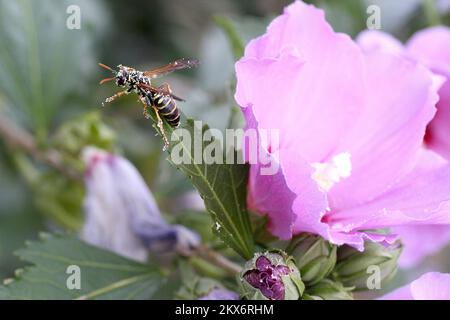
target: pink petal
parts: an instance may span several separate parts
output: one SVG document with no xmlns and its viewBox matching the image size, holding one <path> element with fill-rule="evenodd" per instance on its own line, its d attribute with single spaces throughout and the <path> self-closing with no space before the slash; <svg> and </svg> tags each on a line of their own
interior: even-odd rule
<svg viewBox="0 0 450 320">
<path fill-rule="evenodd" d="M 251 103 L 256 118 L 261 128 L 280 130 L 280 148 L 295 148 L 307 162 L 322 161 L 330 155 L 358 114 L 363 103 L 363 78 L 362 55 L 358 47 L 346 35 L 334 33 L 324 18 L 324 12 L 297 0 L 285 9 L 285 13 L 271 23 L 265 35 L 252 41 L 246 48 L 245 56 L 236 64 L 237 82 L 236 100 L 243 108 Z"/>
<path fill-rule="evenodd" d="M 403 44 L 391 35 L 387 33 L 381 31 L 375 30 L 365 30 L 358 35 L 356 39 L 357 42 L 364 52 L 369 53 L 379 51 L 383 51 L 393 53 L 403 54 L 404 50 Z"/>
<path fill-rule="evenodd" d="M 324 212 L 327 204 L 325 195 L 318 190 L 315 182 L 311 180 L 311 167 L 305 162 L 298 158 L 296 162 L 288 161 L 280 163 L 280 169 L 276 175 L 260 175 L 259 172 L 261 165 L 252 165 L 249 180 L 249 188 L 250 192 L 248 200 L 248 204 L 250 208 L 263 214 L 267 214 L 269 218 L 269 229 L 271 233 L 285 240 L 290 239 L 294 230 L 296 234 L 301 231 L 318 233 L 326 236 L 327 226 L 321 222 L 322 212 Z M 302 183 L 295 183 L 292 186 L 293 180 Z"/>
<path fill-rule="evenodd" d="M 412 297 L 410 285 L 406 285 L 406 286 L 399 288 L 387 294 L 380 298 L 382 300 L 413 300 L 413 297 Z"/>
<path fill-rule="evenodd" d="M 428 128 L 426 139 L 427 145 L 431 148 L 435 150 L 448 159 L 450 159 L 450 90 L 450 80 L 447 80 L 443 87 L 439 90 L 440 99 L 438 105 L 437 104 L 438 111 L 435 117 L 431 123 Z"/>
<path fill-rule="evenodd" d="M 439 273 L 435 272 L 431 272 L 425 274 L 410 284 L 396 290 L 380 298 L 383 300 L 450 300 L 450 274 Z"/>
<path fill-rule="evenodd" d="M 391 232 L 398 235 L 404 247 L 399 260 L 399 265 L 404 268 L 409 268 L 414 266 L 421 262 L 424 257 L 438 252 L 450 243 L 450 226 L 432 225 L 421 225 L 419 226 L 403 226 L 391 228 Z"/>
<path fill-rule="evenodd" d="M 423 275 L 418 279 L 411 283 L 411 289 L 412 295 L 415 300 L 450 300 L 450 274 L 446 274 L 440 273 L 432 272 Z"/>
<path fill-rule="evenodd" d="M 407 42 L 406 46 L 409 53 L 433 70 L 435 72 L 446 75 L 450 75 L 450 28 L 442 26 L 438 26 L 419 31 Z"/>
<path fill-rule="evenodd" d="M 438 26 L 422 30 L 416 33 L 408 42 L 406 48 L 397 40 L 390 35 L 383 32 L 372 30 L 363 32 L 358 36 L 357 40 L 362 49 L 367 52 L 382 51 L 399 54 L 410 59 L 418 61 L 428 67 L 434 72 L 447 78 L 450 78 L 450 28 L 442 26 Z M 428 127 L 426 138 L 427 145 L 449 159 L 450 159 L 450 126 L 450 81 L 448 81 L 439 91 L 440 98 L 437 107 L 438 111 L 435 117 Z"/>
<path fill-rule="evenodd" d="M 320 191 L 317 186 L 316 182 L 312 180 L 311 176 L 313 171 L 310 165 L 304 161 L 296 148 L 280 151 L 282 164 L 285 172 L 285 177 L 287 185 L 297 196 L 292 206 L 292 210 L 296 214 L 296 218 L 294 226 L 294 234 L 305 232 L 315 233 L 320 235 L 325 238 L 329 238 L 329 226 L 321 221 L 328 207 L 328 203 L 326 194 Z"/>
<path fill-rule="evenodd" d="M 266 166 L 261 161 L 257 164 L 253 164 L 250 169 L 248 203 L 249 208 L 254 210 L 262 214 L 267 214 L 269 219 L 269 229 L 271 233 L 282 239 L 289 239 L 292 235 L 295 222 L 297 232 L 299 230 L 313 232 L 321 231 L 326 232 L 327 226 L 320 222 L 321 218 L 321 213 L 325 211 L 327 204 L 325 195 L 319 191 L 316 184 L 311 178 L 312 168 L 304 161 L 299 158 L 290 159 L 291 152 L 284 153 L 284 149 L 282 155 L 287 154 L 287 157 L 279 157 L 264 150 L 264 156 L 279 165 L 278 171 L 273 175 L 262 175 L 260 170 Z M 258 125 L 252 112 L 252 107 L 248 107 L 243 110 L 247 121 L 246 129 L 257 129 Z"/>
<path fill-rule="evenodd" d="M 423 151 L 418 159 L 417 164 L 412 172 L 383 195 L 365 204 L 340 211 L 331 212 L 326 218 L 333 225 L 333 229 L 337 229 L 346 232 L 357 230 L 377 229 L 396 226 L 417 225 L 450 224 L 450 164 L 436 154 L 431 151 Z"/>
<path fill-rule="evenodd" d="M 437 74 L 450 78 L 450 28 L 441 26 L 426 29 L 418 32 L 411 38 L 407 44 L 407 49 L 410 54 L 433 70 Z M 437 105 L 438 111 L 435 117 L 429 126 L 426 138 L 428 146 L 432 148 L 450 160 L 450 81 L 449 79 L 439 91 L 440 99 Z"/>
<path fill-rule="evenodd" d="M 333 225 L 329 232 L 329 236 L 327 238 L 331 242 L 335 244 L 340 245 L 346 244 L 355 248 L 360 251 L 364 251 L 364 241 L 370 241 L 379 243 L 386 247 L 392 245 L 398 238 L 398 236 L 394 234 L 384 234 L 366 231 L 348 231 L 350 232 L 340 230 L 339 225 L 336 225 L 337 228 L 333 229 Z"/>
<path fill-rule="evenodd" d="M 331 207 L 337 210 L 354 206 L 371 200 L 388 190 L 399 179 L 411 170 L 414 163 L 417 152 L 423 143 L 423 139 L 428 122 L 433 118 L 435 111 L 434 105 L 438 99 L 436 85 L 431 74 L 428 70 L 417 64 L 403 58 L 382 52 L 375 52 L 366 56 L 366 69 L 365 92 L 366 98 L 363 112 L 359 118 L 354 120 L 355 125 L 335 152 L 349 152 L 352 157 L 352 175 L 335 186 L 331 191 L 329 197 Z"/>
<path fill-rule="evenodd" d="M 284 177 L 283 169 L 280 169 L 276 175 L 260 175 L 261 165 L 252 165 L 250 169 L 249 180 L 249 191 L 247 203 L 249 208 L 264 215 L 268 214 L 269 222 L 268 229 L 272 234 L 277 236 L 282 239 L 287 239 L 291 238 L 295 216 L 292 210 L 292 204 L 296 196 L 287 186 Z"/>
</svg>

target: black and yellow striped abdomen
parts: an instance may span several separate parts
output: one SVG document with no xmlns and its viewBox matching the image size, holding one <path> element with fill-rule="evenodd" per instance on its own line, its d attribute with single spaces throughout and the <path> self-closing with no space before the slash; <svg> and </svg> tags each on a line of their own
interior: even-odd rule
<svg viewBox="0 0 450 320">
<path fill-rule="evenodd" d="M 174 127 L 178 127 L 180 123 L 180 113 L 173 98 L 170 97 L 170 96 L 158 94 L 154 94 L 152 98 L 154 105 L 158 110 L 160 117 L 164 119 L 168 122 L 170 126 Z"/>
</svg>

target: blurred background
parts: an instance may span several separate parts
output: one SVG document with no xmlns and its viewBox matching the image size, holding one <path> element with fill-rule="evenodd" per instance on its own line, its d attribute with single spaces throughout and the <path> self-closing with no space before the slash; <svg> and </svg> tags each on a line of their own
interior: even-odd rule
<svg viewBox="0 0 450 320">
<path fill-rule="evenodd" d="M 171 74 L 163 79 L 170 83 L 175 94 L 187 100 L 179 106 L 187 116 L 207 121 L 211 127 L 222 129 L 240 124 L 233 96 L 233 67 L 236 57 L 230 33 L 245 42 L 263 33 L 269 21 L 282 12 L 282 8 L 291 2 L 283 0 L 153 0 L 149 1 L 53 0 L 0 0 L 0 279 L 8 277 L 22 264 L 12 253 L 27 240 L 35 239 L 39 231 L 64 229 L 77 230 L 83 223 L 82 203 L 84 190 L 79 154 L 82 147 L 91 144 L 123 154 L 138 167 L 168 218 L 194 227 L 207 226 L 201 233 L 203 237 L 210 237 L 208 215 L 201 213 L 202 206 L 184 177 L 168 165 L 161 150 L 162 144 L 148 120 L 143 119 L 141 106 L 132 94 L 101 108 L 102 101 L 118 90 L 112 83 L 99 86 L 97 81 L 110 75 L 97 66 L 98 61 L 113 66 L 121 64 L 144 70 L 164 64 L 181 57 L 195 57 L 201 61 L 201 68 Z M 327 18 L 336 30 L 355 36 L 366 27 L 368 4 L 380 5 L 382 29 L 404 41 L 417 30 L 438 23 L 449 25 L 450 21 L 450 1 L 407 0 L 399 1 L 392 0 L 376 1 L 354 0 L 332 1 L 308 1 L 326 10 Z M 450 247 L 411 270 L 401 271 L 392 286 L 407 283 L 425 270 L 450 272 Z M 81 28 L 71 30 L 66 27 L 69 5 L 79 6 L 81 15 Z"/>
</svg>

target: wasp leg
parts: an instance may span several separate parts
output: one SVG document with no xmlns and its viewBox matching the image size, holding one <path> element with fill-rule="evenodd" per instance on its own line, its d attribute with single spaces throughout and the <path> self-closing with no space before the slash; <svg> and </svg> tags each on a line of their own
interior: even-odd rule
<svg viewBox="0 0 450 320">
<path fill-rule="evenodd" d="M 103 103 L 102 104 L 103 107 L 105 102 L 106 103 L 109 103 L 122 96 L 128 94 L 128 91 L 126 90 L 119 92 L 112 96 L 104 100 L 106 101 Z"/>
<path fill-rule="evenodd" d="M 163 150 L 166 151 L 169 146 L 169 142 L 165 133 L 164 129 L 163 122 L 159 114 L 159 113 L 158 109 L 154 106 L 152 104 L 152 108 L 154 109 L 158 122 L 157 124 L 159 129 L 160 129 L 162 137 L 164 142 L 164 146 Z"/>
<path fill-rule="evenodd" d="M 157 125 L 161 133 L 164 143 L 163 151 L 167 150 L 168 146 L 169 146 L 169 142 L 165 133 L 163 122 L 159 114 L 159 111 L 155 106 L 151 105 L 156 115 L 157 119 Z M 141 102 L 144 106 L 144 110 L 143 112 L 146 119 L 150 118 L 150 115 L 148 111 L 149 105 L 145 99 L 144 97 L 140 97 Z"/>
<path fill-rule="evenodd" d="M 143 97 L 139 97 L 140 100 L 144 107 L 143 112 L 143 116 L 147 119 L 151 118 L 150 117 L 150 114 L 148 108 L 149 110 L 149 106 Z"/>
</svg>

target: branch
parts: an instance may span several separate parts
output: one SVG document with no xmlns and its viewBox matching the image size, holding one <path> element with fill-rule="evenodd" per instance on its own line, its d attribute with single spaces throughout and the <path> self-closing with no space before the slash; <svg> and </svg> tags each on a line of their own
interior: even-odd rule
<svg viewBox="0 0 450 320">
<path fill-rule="evenodd" d="M 34 138 L 30 133 L 16 125 L 2 114 L 0 117 L 0 136 L 2 136 L 4 140 L 10 147 L 19 149 L 31 155 L 35 159 L 44 163 L 50 166 L 69 178 L 75 180 L 80 181 L 81 179 L 80 175 L 72 169 L 64 165 L 61 154 L 55 150 L 40 150 Z"/>
<path fill-rule="evenodd" d="M 224 270 L 233 276 L 242 271 L 242 267 L 241 266 L 228 259 L 224 256 L 218 253 L 203 245 L 200 245 L 195 248 L 188 254 L 181 252 L 179 253 L 185 256 L 196 256 Z"/>
</svg>

